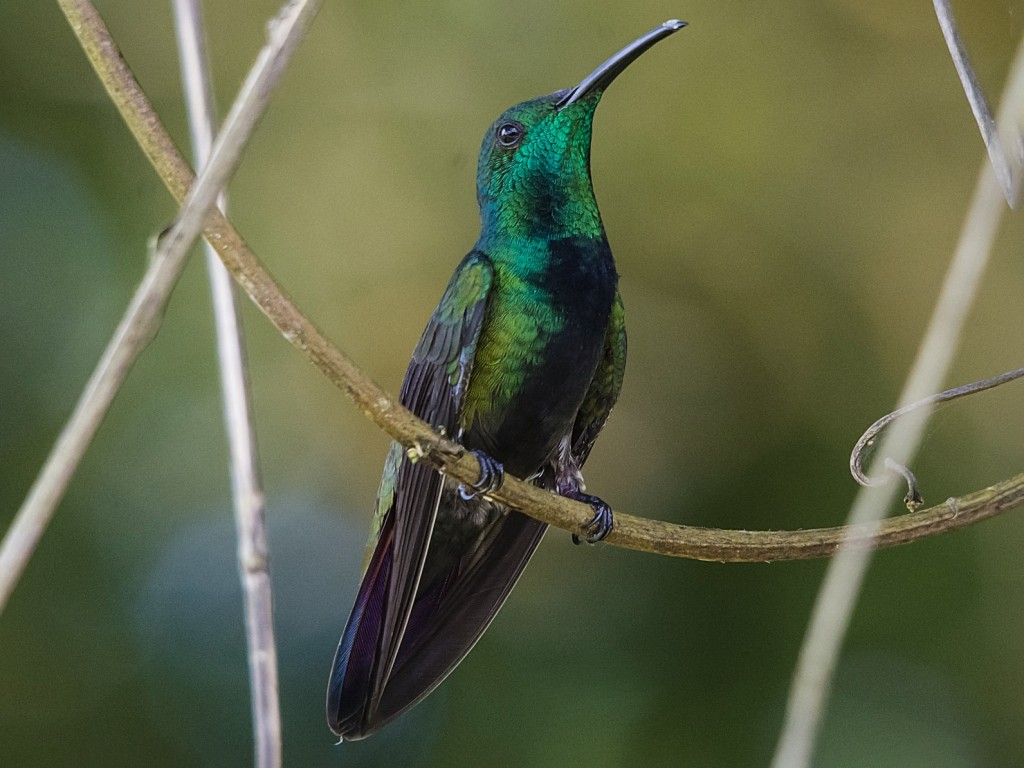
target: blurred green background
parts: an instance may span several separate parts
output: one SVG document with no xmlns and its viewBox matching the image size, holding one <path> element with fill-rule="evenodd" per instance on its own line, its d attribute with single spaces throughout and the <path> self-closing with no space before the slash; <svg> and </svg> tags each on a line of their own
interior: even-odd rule
<svg viewBox="0 0 1024 768">
<path fill-rule="evenodd" d="M 864 428 L 893 405 L 936 297 L 984 152 L 928 2 L 848 0 L 588 3 L 379 2 L 328 3 L 287 74 L 231 188 L 231 218 L 306 313 L 390 391 L 396 391 L 410 352 L 452 269 L 477 236 L 474 167 L 481 133 L 506 105 L 572 84 L 621 45 L 670 16 L 692 25 L 646 56 L 610 89 L 596 117 L 592 172 L 628 307 L 630 359 L 623 396 L 588 466 L 589 488 L 625 511 L 678 522 L 750 529 L 811 527 L 841 522 L 856 489 L 845 468 L 849 449 Z M 245 310 L 270 524 L 287 766 L 764 766 L 773 748 L 797 651 L 824 563 L 725 566 L 659 558 L 609 547 L 573 548 L 566 533 L 551 532 L 506 607 L 469 659 L 420 707 L 369 741 L 335 747 L 321 711 L 328 667 L 357 586 L 362 547 L 387 441 L 248 305 Z M 224 766 L 251 762 L 246 663 L 207 288 L 202 260 L 195 258 L 175 292 L 162 330 L 120 394 L 0 623 L 0 765 Z M 5 0 L 0 43 L 0 525 L 11 520 L 142 274 L 148 237 L 168 224 L 175 210 L 96 80 L 54 2 Z M 815 763 L 820 766 L 1020 766 L 1024 760 L 1024 579 L 1019 564 L 1024 524 L 1017 514 L 877 556 L 855 615 Z M 931 502 L 975 489 L 1021 471 L 1024 399 L 1020 384 L 939 412 L 915 467 Z M 1023 365 L 1022 224 L 1016 217 L 1004 229 L 949 383 L 964 382 Z M 106 0 L 98 4 L 133 69 L 180 144 L 187 144 L 169 2 Z M 219 102 L 228 105 L 258 48 L 277 0 L 205 3 Z M 982 84 L 995 101 L 1024 28 L 1022 0 L 979 0 L 955 5 Z"/>
</svg>

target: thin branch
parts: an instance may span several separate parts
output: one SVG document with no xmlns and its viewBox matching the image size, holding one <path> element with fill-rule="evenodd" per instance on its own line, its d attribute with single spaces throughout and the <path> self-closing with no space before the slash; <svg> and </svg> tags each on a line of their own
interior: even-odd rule
<svg viewBox="0 0 1024 768">
<path fill-rule="evenodd" d="M 826 706 L 828 694 L 841 646 L 872 554 L 848 539 L 829 564 L 798 659 L 782 731 L 772 763 L 773 768 L 803 768 L 809 765 Z M 1002 190 L 988 161 L 982 167 L 958 246 L 949 268 L 928 329 L 900 399 L 902 403 L 917 401 L 939 388 L 951 362 L 963 325 L 982 275 L 1004 210 Z M 922 407 L 912 410 L 887 433 L 880 446 L 875 465 L 894 455 L 899 466 L 907 466 L 917 451 L 932 407 Z M 886 523 L 878 521 L 891 506 L 897 487 L 891 483 L 883 487 L 861 487 L 847 520 L 850 530 L 862 530 L 870 537 L 871 528 L 885 529 Z M 1015 86 L 1024 72 L 1024 45 L 1022 41 L 1004 98 L 1001 122 L 1005 122 L 1008 112 L 1024 104 L 1024 92 Z M 956 518 L 957 502 L 946 504 Z"/>
<path fill-rule="evenodd" d="M 221 131 L 207 167 L 188 192 L 175 224 L 161 241 L 145 275 L 69 419 L 0 546 L 0 614 L 28 562 L 117 391 L 159 327 L 167 301 L 209 211 L 237 165 L 247 139 L 267 105 L 273 87 L 319 6 L 319 2 L 292 2 L 269 28 L 269 43 L 260 53 Z M 138 86 L 89 0 L 57 0 L 88 54 L 102 59 L 101 77 L 119 102 L 125 94 L 117 92 L 123 83 L 109 78 L 126 76 L 137 90 Z M 147 135 L 144 144 L 158 152 L 178 152 L 164 130 L 164 136 Z M 176 160 L 162 157 L 160 162 L 178 170 L 188 166 L 180 156 Z M 146 119 L 159 122 L 148 104 L 143 113 Z"/>
<path fill-rule="evenodd" d="M 437 434 L 432 427 L 411 414 L 326 339 L 280 289 L 227 219 L 214 210 L 207 220 L 204 236 L 215 248 L 222 261 L 257 306 L 290 343 L 296 347 L 374 423 L 387 434 L 459 482 L 473 482 L 481 475 L 475 456 Z M 744 531 L 697 528 L 637 517 L 616 510 L 614 529 L 604 541 L 618 546 L 656 554 L 719 562 L 756 562 L 827 557 L 835 553 L 848 530 L 844 527 L 793 531 Z M 886 547 L 944 533 L 1024 505 L 1024 474 L 997 485 L 943 505 L 884 521 L 878 529 L 853 529 L 850 540 L 855 546 Z M 184 164 L 135 80 L 102 62 L 93 64 L 108 88 L 125 96 L 115 103 L 134 134 L 146 134 L 141 146 L 168 145 L 176 157 L 151 160 L 173 196 L 182 198 L 179 169 Z M 580 534 L 593 515 L 591 507 L 547 492 L 508 475 L 502 487 L 492 497 L 541 521 Z M 90 57 L 118 56 L 116 46 L 108 37 L 103 45 L 86 48 Z"/>
<path fill-rule="evenodd" d="M 272 594 L 264 506 L 243 337 L 236 308 L 235 284 L 208 242 L 204 248 L 212 296 L 225 423 L 229 446 L 232 493 L 238 543 L 237 550 L 244 605 L 256 767 L 279 768 L 283 759 L 276 645 L 274 634 Z M 174 0 L 175 24 L 190 128 L 197 167 L 203 168 L 211 152 L 215 130 L 215 108 L 201 8 L 198 0 Z M 223 194 L 217 208 L 225 210 Z"/>
<path fill-rule="evenodd" d="M 936 15 L 943 35 L 989 155 L 997 180 L 1010 207 L 1015 208 L 1018 201 L 1022 147 L 1019 130 L 1015 132 L 1016 140 L 1016 156 L 1012 163 L 1005 153 L 996 124 L 983 92 L 968 58 L 967 53 L 959 34 L 955 18 L 948 0 L 933 0 Z"/>
</svg>

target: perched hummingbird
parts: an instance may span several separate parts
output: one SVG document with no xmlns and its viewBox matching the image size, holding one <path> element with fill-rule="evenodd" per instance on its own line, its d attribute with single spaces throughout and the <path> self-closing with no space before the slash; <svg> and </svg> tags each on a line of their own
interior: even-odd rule
<svg viewBox="0 0 1024 768">
<path fill-rule="evenodd" d="M 481 480 L 469 487 L 445 478 L 430 466 L 411 462 L 399 444 L 393 444 L 385 464 L 363 578 L 333 663 L 327 695 L 328 725 L 344 741 L 369 736 L 427 696 L 470 651 L 502 606 L 545 532 L 546 525 L 490 500 L 486 494 L 499 488 L 505 471 L 594 508 L 594 516 L 584 531 L 589 542 L 600 541 L 612 528 L 611 508 L 599 498 L 586 494 L 580 471 L 619 394 L 625 366 L 626 336 L 615 267 L 593 192 L 589 162 L 594 111 L 607 85 L 649 47 L 686 25 L 672 19 L 627 45 L 572 88 L 518 104 L 505 111 L 485 134 L 479 156 L 477 186 L 482 234 L 458 267 L 416 347 L 401 390 L 401 404 L 475 453 L 482 466 Z"/>
</svg>

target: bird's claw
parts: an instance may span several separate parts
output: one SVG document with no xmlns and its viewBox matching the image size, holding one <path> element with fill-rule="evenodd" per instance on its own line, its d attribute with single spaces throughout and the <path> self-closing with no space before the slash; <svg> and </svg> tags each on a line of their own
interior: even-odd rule
<svg viewBox="0 0 1024 768">
<path fill-rule="evenodd" d="M 480 465 L 480 478 L 474 483 L 463 483 L 459 485 L 459 494 L 461 498 L 468 501 L 482 495 L 486 495 L 499 489 L 504 482 L 504 469 L 502 464 L 493 458 L 479 451 L 471 450 L 470 453 L 476 457 Z"/>
<path fill-rule="evenodd" d="M 587 543 L 594 544 L 604 539 L 613 528 L 613 514 L 610 506 L 604 501 L 598 497 L 580 492 L 572 492 L 568 497 L 587 504 L 593 508 L 595 513 L 591 519 L 583 528 L 583 533 Z M 572 533 L 572 542 L 577 545 L 583 540 L 578 534 Z"/>
</svg>

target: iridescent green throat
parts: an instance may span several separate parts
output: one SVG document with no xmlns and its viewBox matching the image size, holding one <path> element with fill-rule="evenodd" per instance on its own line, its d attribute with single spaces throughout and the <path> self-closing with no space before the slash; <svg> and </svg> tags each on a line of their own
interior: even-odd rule
<svg viewBox="0 0 1024 768">
<path fill-rule="evenodd" d="M 564 92 L 558 92 L 513 106 L 499 117 L 485 136 L 479 158 L 477 188 L 481 219 L 480 251 L 491 252 L 498 245 L 511 246 L 511 250 L 528 252 L 534 249 L 521 247 L 528 241 L 547 241 L 570 237 L 603 238 L 604 232 L 593 190 L 590 172 L 590 153 L 592 121 L 601 93 L 596 92 L 563 109 L 556 106 Z M 522 130 L 522 141 L 514 147 L 502 146 L 499 132 L 508 125 L 518 125 Z"/>
</svg>

